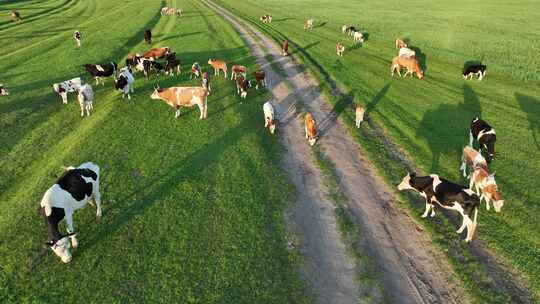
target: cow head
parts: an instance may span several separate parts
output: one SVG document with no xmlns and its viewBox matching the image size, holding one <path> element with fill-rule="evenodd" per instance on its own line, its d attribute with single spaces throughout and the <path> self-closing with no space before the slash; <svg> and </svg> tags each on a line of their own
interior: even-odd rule
<svg viewBox="0 0 540 304">
<path fill-rule="evenodd" d="M 274 120 L 272 118 L 268 117 L 267 116 L 268 127 L 271 134 L 274 134 L 276 126 Z"/>
<path fill-rule="evenodd" d="M 161 99 L 160 95 L 158 94 L 161 93 L 163 90 L 159 87 L 160 86 L 156 84 L 154 87 L 154 92 L 150 95 L 151 99 L 155 99 L 157 100 Z"/>
<path fill-rule="evenodd" d="M 416 175 L 416 173 L 412 172 L 414 173 L 409 173 L 403 178 L 401 183 L 397 186 L 397 189 L 400 191 L 412 189 L 414 189 L 411 184 L 410 181 L 412 177 L 413 179 Z"/>
<path fill-rule="evenodd" d="M 493 204 L 494 208 L 497 213 L 500 212 L 504 204 L 504 199 L 503 201 L 502 196 L 499 191 L 495 180 L 495 173 L 493 173 L 488 176 L 485 182 L 484 192 L 485 191 L 487 195 L 488 196 L 489 196 L 493 202 Z"/>
<path fill-rule="evenodd" d="M 71 235 L 64 236 L 60 239 L 55 242 L 51 241 L 46 243 L 56 255 L 60 258 L 62 262 L 67 263 L 69 263 L 72 259 L 72 255 L 70 250 L 71 246 L 71 244 L 70 239 L 75 237 L 77 235 L 73 234 L 69 234 Z"/>
<path fill-rule="evenodd" d="M 0 85 L 0 96 L 5 96 L 9 95 L 9 91 L 1 84 Z"/>
<path fill-rule="evenodd" d="M 209 59 L 208 62 L 208 64 L 212 65 L 214 62 L 214 60 L 213 59 Z"/>
</svg>

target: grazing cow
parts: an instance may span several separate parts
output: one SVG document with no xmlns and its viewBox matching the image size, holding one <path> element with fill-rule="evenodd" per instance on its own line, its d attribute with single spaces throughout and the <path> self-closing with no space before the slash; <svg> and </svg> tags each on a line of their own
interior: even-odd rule
<svg viewBox="0 0 540 304">
<path fill-rule="evenodd" d="M 181 67 L 180 62 L 176 57 L 176 53 L 174 52 L 169 54 L 168 54 L 166 58 L 167 62 L 165 68 L 166 75 L 167 74 L 174 75 L 174 70 L 176 69 L 178 76 L 181 72 Z"/>
<path fill-rule="evenodd" d="M 160 12 L 162 16 L 165 15 L 167 15 L 169 10 L 169 7 L 165 7 L 161 8 Z"/>
<path fill-rule="evenodd" d="M 157 100 L 163 100 L 172 107 L 176 109 L 175 114 L 175 118 L 178 118 L 180 115 L 180 107 L 190 107 L 197 105 L 200 111 L 200 119 L 207 118 L 207 92 L 205 88 L 201 87 L 170 87 L 164 89 L 156 88 L 152 94 L 151 93 L 151 98 Z"/>
<path fill-rule="evenodd" d="M 82 81 L 80 77 L 79 77 L 58 83 L 53 84 L 53 90 L 60 95 L 64 104 L 67 104 L 68 100 L 67 99 L 67 93 L 75 92 L 79 90 L 82 85 Z"/>
<path fill-rule="evenodd" d="M 93 108 L 93 103 L 94 95 L 92 87 L 88 84 L 84 84 L 79 88 L 78 93 L 78 99 L 81 110 L 81 117 L 84 117 L 84 112 L 86 109 L 87 116 L 90 116 L 90 110 L 94 109 Z"/>
<path fill-rule="evenodd" d="M 70 247 L 77 248 L 78 244 L 73 223 L 73 213 L 78 210 L 86 206 L 87 203 L 93 204 L 91 200 L 95 203 L 97 209 L 96 214 L 97 218 L 101 218 L 102 214 L 101 205 L 101 195 L 99 190 L 100 168 L 95 164 L 90 162 L 86 162 L 77 167 L 69 167 L 53 186 L 46 191 L 40 203 L 39 213 L 44 217 L 49 239 L 46 243 L 57 256 L 65 263 L 71 262 L 72 258 Z M 59 231 L 58 223 L 65 218 L 68 235 L 62 235 Z"/>
<path fill-rule="evenodd" d="M 496 134 L 494 129 L 486 122 L 478 117 L 475 117 L 471 122 L 470 129 L 469 146 L 473 147 L 473 140 L 477 140 L 480 145 L 479 151 L 481 152 L 484 147 L 487 151 L 487 162 L 490 163 L 493 159 L 495 155 L 495 150 Z"/>
<path fill-rule="evenodd" d="M 363 33 L 360 31 L 356 31 L 355 33 L 354 31 L 353 37 L 353 41 L 357 43 L 359 42 L 362 43 L 365 41 Z"/>
<path fill-rule="evenodd" d="M 345 49 L 345 46 L 340 42 L 338 42 L 336 46 L 336 52 L 338 56 L 342 57 L 344 53 Z"/>
<path fill-rule="evenodd" d="M 204 72 L 202 76 L 202 87 L 206 89 L 208 93 L 208 96 L 211 89 L 209 75 L 207 72 Z"/>
<path fill-rule="evenodd" d="M 274 120 L 274 109 L 270 101 L 268 101 L 263 105 L 263 109 L 265 121 L 265 128 L 268 128 L 271 134 L 274 134 L 276 126 Z"/>
<path fill-rule="evenodd" d="M 223 71 L 225 79 L 227 78 L 227 66 L 226 62 L 221 60 L 209 59 L 208 62 L 214 69 L 215 74 L 213 75 L 218 76 L 219 76 L 220 71 Z"/>
<path fill-rule="evenodd" d="M 399 51 L 398 56 L 404 58 L 416 58 L 416 55 L 414 50 L 404 47 L 402 48 L 400 48 Z"/>
<path fill-rule="evenodd" d="M 190 79 L 194 78 L 193 77 L 197 78 L 201 76 L 201 70 L 200 66 L 198 62 L 194 62 L 191 68 L 191 72 Z"/>
<path fill-rule="evenodd" d="M 361 123 L 364 121 L 365 109 L 363 106 L 359 105 L 356 108 L 355 113 L 355 117 L 356 127 L 359 128 Z"/>
<path fill-rule="evenodd" d="M 96 85 L 98 85 L 100 81 L 100 79 L 103 86 L 105 81 L 101 80 L 101 77 L 108 77 L 113 76 L 114 78 L 116 77 L 117 65 L 115 62 L 113 62 L 108 63 L 100 65 L 88 64 L 83 65 L 88 72 L 96 81 Z"/>
<path fill-rule="evenodd" d="M 73 36 L 76 42 L 77 47 L 80 48 L 81 46 L 81 42 L 82 36 L 80 32 L 80 30 L 79 32 L 78 30 L 74 32 Z"/>
<path fill-rule="evenodd" d="M 313 19 L 309 19 L 304 22 L 304 30 L 312 30 L 313 28 L 314 21 Z"/>
<path fill-rule="evenodd" d="M 395 47 L 396 49 L 407 48 L 408 46 L 402 39 L 398 38 L 396 38 L 395 43 Z"/>
<path fill-rule="evenodd" d="M 480 81 L 485 77 L 487 69 L 487 65 L 478 64 L 474 64 L 476 65 L 471 65 L 464 69 L 463 76 L 464 80 L 472 79 L 475 74 L 477 76 L 479 81 Z"/>
<path fill-rule="evenodd" d="M 415 58 L 403 58 L 398 56 L 393 58 L 391 68 L 391 73 L 392 77 L 394 76 L 394 72 L 397 71 L 397 72 L 400 77 L 402 76 L 400 71 L 403 67 L 407 69 L 407 71 L 404 76 L 406 77 L 409 73 L 412 77 L 413 73 L 415 73 L 419 79 L 423 79 L 424 76 L 422 71 L 418 62 Z"/>
<path fill-rule="evenodd" d="M 272 16 L 268 14 L 267 14 L 260 16 L 260 21 L 262 21 L 264 23 L 271 23 L 272 19 Z"/>
<path fill-rule="evenodd" d="M 343 25 L 342 28 L 342 33 L 344 34 L 348 31 L 346 30 L 350 27 L 347 25 Z"/>
<path fill-rule="evenodd" d="M 6 87 L 2 84 L 0 84 L 0 96 L 8 96 L 9 94 L 9 92 Z"/>
<path fill-rule="evenodd" d="M 143 70 L 145 76 L 148 80 L 149 75 L 151 71 L 155 71 L 158 75 L 164 71 L 164 68 L 162 64 L 156 61 L 143 58 L 141 62 L 142 62 Z"/>
<path fill-rule="evenodd" d="M 169 47 L 162 47 L 158 48 L 154 48 L 148 51 L 143 54 L 143 57 L 147 59 L 151 59 L 155 60 L 156 59 L 165 58 L 171 51 Z"/>
<path fill-rule="evenodd" d="M 282 52 L 283 56 L 288 56 L 289 43 L 288 40 L 285 40 L 282 46 Z"/>
<path fill-rule="evenodd" d="M 251 88 L 251 85 L 249 81 L 242 75 L 240 75 L 234 80 L 236 80 L 237 92 L 240 96 L 240 97 L 245 99 L 247 96 L 247 91 L 250 86 Z"/>
<path fill-rule="evenodd" d="M 311 147 L 315 144 L 318 137 L 317 131 L 316 122 L 311 113 L 307 113 L 305 116 L 305 132 L 306 140 L 307 138 L 310 145 Z"/>
<path fill-rule="evenodd" d="M 429 176 L 420 177 L 413 173 L 409 173 L 403 179 L 401 183 L 397 187 L 399 191 L 410 189 L 418 192 L 426 199 L 426 208 L 422 217 L 427 217 L 431 209 L 431 217 L 435 215 L 434 211 L 435 203 L 446 209 L 456 211 L 462 215 L 462 224 L 456 233 L 462 233 L 467 227 L 467 235 L 465 241 L 469 243 L 472 239 L 476 228 L 478 209 L 480 202 L 479 198 L 473 191 L 462 186 L 441 178 L 437 175 L 433 174 Z"/>
<path fill-rule="evenodd" d="M 483 156 L 480 153 L 469 146 L 465 146 L 463 150 L 462 160 L 462 164 L 460 168 L 460 169 L 463 173 L 463 177 L 467 177 L 467 171 L 466 173 L 467 166 L 471 166 L 473 170 L 479 167 L 483 168 L 483 169 L 487 170 L 487 163 Z"/>
<path fill-rule="evenodd" d="M 131 99 L 129 92 L 133 93 L 134 91 L 133 84 L 135 80 L 133 76 L 129 67 L 125 67 L 120 70 L 120 71 L 119 75 L 117 79 L 115 79 L 115 88 L 118 90 L 122 91 L 122 98 L 124 98 L 126 94 L 127 95 L 129 100 L 130 99 Z"/>
<path fill-rule="evenodd" d="M 235 80 L 238 75 L 242 75 L 245 79 L 246 78 L 247 72 L 247 67 L 240 65 L 233 65 L 231 69 L 231 79 L 234 80 Z"/>
<path fill-rule="evenodd" d="M 163 7 L 160 11 L 161 15 L 171 15 L 175 14 L 179 16 L 183 15 L 182 14 L 182 11 L 180 9 L 176 9 L 171 7 Z"/>
<path fill-rule="evenodd" d="M 19 12 L 12 10 L 10 14 L 11 18 L 14 22 L 18 22 L 22 21 L 22 18 Z"/>
<path fill-rule="evenodd" d="M 144 31 L 144 39 L 146 43 L 151 44 L 152 42 L 152 33 L 150 29 L 148 29 Z"/>
<path fill-rule="evenodd" d="M 178 16 L 181 17 L 183 13 L 181 9 L 176 9 L 175 13 L 177 17 Z"/>
<path fill-rule="evenodd" d="M 483 198 L 486 202 L 486 208 L 489 212 L 490 208 L 490 203 L 492 203 L 497 213 L 500 212 L 504 204 L 504 201 L 498 189 L 495 179 L 495 174 L 489 174 L 487 170 L 481 167 L 476 167 L 471 177 L 470 182 L 470 189 L 475 188 L 477 194 L 480 195 L 481 190 L 480 203 Z"/>
<path fill-rule="evenodd" d="M 264 70 L 260 69 L 253 73 L 253 76 L 256 82 L 256 89 L 259 89 L 259 86 L 264 87 L 268 86 L 267 85 L 266 81 L 265 74 Z"/>
<path fill-rule="evenodd" d="M 357 30 L 354 26 L 349 26 L 346 30 L 346 34 L 349 36 L 353 36 L 354 34 Z"/>
</svg>

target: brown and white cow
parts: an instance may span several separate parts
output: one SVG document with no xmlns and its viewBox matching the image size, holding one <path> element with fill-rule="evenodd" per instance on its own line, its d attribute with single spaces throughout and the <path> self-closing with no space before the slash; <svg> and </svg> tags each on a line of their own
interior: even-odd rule
<svg viewBox="0 0 540 304">
<path fill-rule="evenodd" d="M 460 169 L 463 173 L 463 177 L 467 177 L 467 171 L 466 173 L 467 166 L 471 167 L 474 171 L 477 167 L 481 167 L 486 170 L 487 170 L 487 163 L 485 159 L 481 154 L 481 153 L 477 151 L 469 146 L 465 146 L 463 150 L 462 160 L 462 164 L 460 168 Z"/>
<path fill-rule="evenodd" d="M 480 203 L 483 198 L 486 202 L 486 208 L 489 212 L 490 208 L 490 204 L 492 203 L 494 207 L 496 212 L 500 212 L 504 204 L 504 200 L 502 198 L 495 180 L 495 174 L 489 174 L 487 170 L 481 167 L 477 167 L 471 175 L 469 188 L 471 189 L 475 188 L 477 194 L 480 195 Z"/>
<path fill-rule="evenodd" d="M 305 132 L 306 140 L 307 138 L 309 143 L 312 147 L 315 144 L 318 137 L 316 124 L 315 120 L 311 114 L 312 113 L 307 113 L 305 116 Z"/>
<path fill-rule="evenodd" d="M 307 19 L 309 20 L 305 20 L 304 25 L 304 30 L 312 30 L 313 28 L 314 20 L 312 19 Z"/>
<path fill-rule="evenodd" d="M 336 46 L 336 52 L 338 56 L 342 57 L 344 53 L 345 49 L 345 47 L 342 43 L 338 42 Z"/>
<path fill-rule="evenodd" d="M 220 71 L 223 71 L 225 79 L 227 78 L 227 66 L 226 62 L 221 60 L 209 59 L 208 62 L 214 69 L 215 74 L 213 75 L 218 76 L 219 76 Z"/>
<path fill-rule="evenodd" d="M 355 117 L 356 127 L 359 128 L 361 123 L 364 121 L 365 109 L 363 106 L 359 105 L 356 108 L 355 113 Z"/>
<path fill-rule="evenodd" d="M 18 22 L 22 21 L 22 18 L 19 12 L 14 10 L 12 11 L 11 11 L 10 15 L 12 20 L 16 22 Z"/>
<path fill-rule="evenodd" d="M 282 52 L 283 56 L 288 56 L 289 43 L 288 40 L 285 40 L 283 43 L 282 48 Z"/>
<path fill-rule="evenodd" d="M 271 134 L 274 134 L 276 126 L 275 124 L 274 113 L 274 109 L 270 101 L 268 101 L 263 105 L 263 109 L 265 121 L 265 128 L 268 128 Z"/>
<path fill-rule="evenodd" d="M 408 69 L 404 76 L 406 77 L 409 73 L 412 77 L 413 73 L 415 73 L 419 79 L 423 79 L 424 75 L 423 76 L 423 72 L 420 68 L 419 62 L 414 58 L 405 58 L 397 56 L 393 58 L 391 68 L 391 73 L 392 77 L 394 76 L 394 72 L 397 71 L 397 72 L 400 77 L 402 76 L 400 71 L 403 67 L 404 68 Z"/>
<path fill-rule="evenodd" d="M 253 73 L 253 77 L 255 78 L 256 84 L 256 89 L 259 89 L 259 86 L 264 87 L 268 86 L 267 85 L 265 77 L 265 73 L 264 70 L 260 69 Z"/>
<path fill-rule="evenodd" d="M 407 48 L 408 46 L 402 39 L 398 38 L 396 38 L 395 43 L 395 47 L 396 49 Z"/>
<path fill-rule="evenodd" d="M 247 67 L 246 67 L 242 65 L 233 65 L 231 69 L 231 79 L 234 80 L 235 80 L 238 75 L 243 75 L 244 77 L 245 78 L 247 74 Z"/>
<path fill-rule="evenodd" d="M 267 14 L 260 16 L 260 21 L 262 21 L 264 23 L 271 23 L 272 19 L 272 16 L 268 14 Z"/>
<path fill-rule="evenodd" d="M 237 88 L 237 92 L 240 96 L 240 97 L 245 99 L 247 96 L 247 91 L 250 86 L 251 88 L 251 85 L 249 81 L 242 75 L 240 75 L 235 79 Z"/>
<path fill-rule="evenodd" d="M 8 96 L 9 94 L 9 92 L 6 87 L 2 84 L 0 84 L 0 96 Z"/>
<path fill-rule="evenodd" d="M 200 111 L 200 119 L 207 118 L 207 90 L 202 87 L 170 87 L 165 89 L 156 88 L 150 97 L 157 100 L 163 100 L 172 107 L 176 109 L 175 114 L 175 118 L 180 117 L 180 107 L 190 107 L 197 105 Z"/>
<path fill-rule="evenodd" d="M 158 48 L 155 48 L 151 49 L 143 54 L 143 57 L 147 59 L 156 59 L 165 58 L 171 51 L 169 47 L 162 47 Z"/>
</svg>

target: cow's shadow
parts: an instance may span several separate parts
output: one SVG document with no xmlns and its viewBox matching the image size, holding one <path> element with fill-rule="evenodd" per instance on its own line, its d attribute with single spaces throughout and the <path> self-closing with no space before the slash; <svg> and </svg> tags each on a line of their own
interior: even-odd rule
<svg viewBox="0 0 540 304">
<path fill-rule="evenodd" d="M 529 128 L 532 134 L 531 134 L 537 150 L 540 150 L 540 145 L 538 137 L 540 133 L 540 101 L 536 98 L 518 93 L 515 93 L 515 97 L 519 104 L 521 108 L 527 115 L 527 119 L 529 123 Z"/>
<path fill-rule="evenodd" d="M 419 47 L 413 46 L 409 46 L 410 49 L 414 51 L 416 55 L 416 59 L 418 60 L 420 67 L 424 73 L 425 74 L 427 70 L 427 55 L 424 53 L 422 51 Z"/>
<path fill-rule="evenodd" d="M 426 141 L 432 153 L 432 159 L 430 169 L 432 173 L 437 173 L 440 169 L 440 159 L 443 154 L 451 158 L 460 159 L 463 146 L 467 143 L 468 137 L 468 130 L 471 120 L 476 116 L 481 116 L 481 106 L 478 97 L 472 88 L 468 85 L 464 83 L 463 88 L 464 99 L 463 102 L 456 105 L 452 104 L 442 104 L 434 110 L 430 110 L 425 113 L 418 128 L 416 135 Z"/>
</svg>

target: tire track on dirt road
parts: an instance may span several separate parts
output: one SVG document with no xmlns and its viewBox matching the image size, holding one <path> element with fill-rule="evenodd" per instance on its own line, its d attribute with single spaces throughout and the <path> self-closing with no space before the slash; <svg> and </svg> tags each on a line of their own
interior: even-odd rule
<svg viewBox="0 0 540 304">
<path fill-rule="evenodd" d="M 450 266 L 442 253 L 437 250 L 428 238 L 407 215 L 394 206 L 395 198 L 381 179 L 373 170 L 358 146 L 338 119 L 339 113 L 335 113 L 329 106 L 329 102 L 320 93 L 317 82 L 289 58 L 280 56 L 281 50 L 274 42 L 252 26 L 238 19 L 222 8 L 211 2 L 204 0 L 206 4 L 221 15 L 235 27 L 251 49 L 258 62 L 266 72 L 270 90 L 274 96 L 277 117 L 280 121 L 279 135 L 286 150 L 282 164 L 296 187 L 298 201 L 293 211 L 293 224 L 297 226 L 304 241 L 300 250 L 307 260 L 302 272 L 314 291 L 318 303 L 357 303 L 359 282 L 355 282 L 355 264 L 346 256 L 343 243 L 337 229 L 334 211 L 321 177 L 321 170 L 315 165 L 303 133 L 303 127 L 298 119 L 300 107 L 305 107 L 321 123 L 323 136 L 318 142 L 325 158 L 334 166 L 347 205 L 360 223 L 361 243 L 365 245 L 365 250 L 376 260 L 378 276 L 384 287 L 388 300 L 401 303 L 460 303 L 467 302 L 466 292 L 456 283 Z M 271 68 L 263 49 L 267 50 L 275 58 L 275 62 L 288 77 L 283 78 Z M 290 90 L 285 81 L 294 89 Z"/>
</svg>

